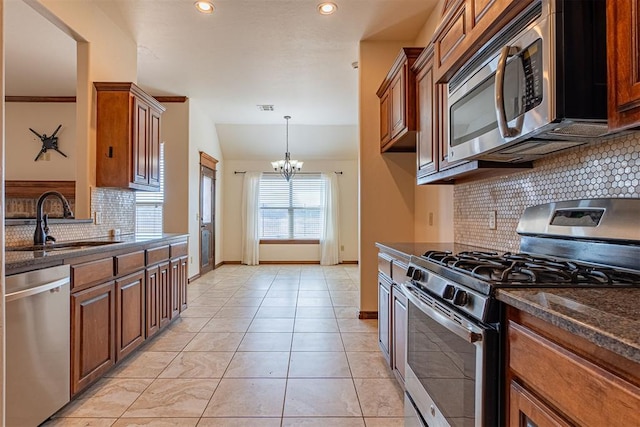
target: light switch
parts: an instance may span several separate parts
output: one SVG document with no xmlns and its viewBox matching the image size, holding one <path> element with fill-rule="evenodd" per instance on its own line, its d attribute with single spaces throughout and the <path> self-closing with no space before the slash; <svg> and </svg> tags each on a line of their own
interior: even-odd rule
<svg viewBox="0 0 640 427">
<path fill-rule="evenodd" d="M 496 211 L 489 211 L 488 214 L 488 228 L 492 230 L 496 230 L 497 226 L 496 225 Z"/>
</svg>

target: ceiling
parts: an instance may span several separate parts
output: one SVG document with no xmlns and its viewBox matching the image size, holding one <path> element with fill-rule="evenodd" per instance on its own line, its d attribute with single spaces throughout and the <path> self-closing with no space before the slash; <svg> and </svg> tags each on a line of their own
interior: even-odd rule
<svg viewBox="0 0 640 427">
<path fill-rule="evenodd" d="M 153 95 L 183 95 L 196 99 L 216 125 L 224 157 L 228 159 L 282 157 L 284 149 L 285 115 L 290 115 L 290 148 L 292 155 L 302 160 L 319 159 L 357 158 L 358 93 L 358 71 L 351 66 L 358 58 L 359 40 L 414 40 L 438 0 L 335 0 L 339 10 L 332 16 L 322 16 L 315 9 L 320 0 L 212 0 L 217 10 L 211 15 L 198 14 L 191 0 L 90 0 L 136 41 L 138 46 L 138 84 Z M 60 96 L 75 94 L 75 46 L 73 41 L 20 0 L 9 0 L 5 2 L 6 90 L 8 95 Z M 274 112 L 261 112 L 258 108 L 259 104 L 274 104 Z"/>
</svg>

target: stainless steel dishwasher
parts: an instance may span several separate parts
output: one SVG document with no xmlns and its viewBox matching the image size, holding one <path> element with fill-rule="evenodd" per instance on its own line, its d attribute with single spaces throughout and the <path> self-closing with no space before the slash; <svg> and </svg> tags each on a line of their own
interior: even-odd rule
<svg viewBox="0 0 640 427">
<path fill-rule="evenodd" d="M 68 264 L 6 277 L 6 426 L 24 427 L 37 426 L 46 420 L 70 400 L 70 276 Z"/>
</svg>

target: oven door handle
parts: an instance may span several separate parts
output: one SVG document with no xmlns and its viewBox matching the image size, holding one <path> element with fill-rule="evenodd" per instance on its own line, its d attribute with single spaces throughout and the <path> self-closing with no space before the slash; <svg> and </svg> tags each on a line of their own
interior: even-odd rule
<svg viewBox="0 0 640 427">
<path fill-rule="evenodd" d="M 509 138 L 517 136 L 521 133 L 521 130 L 524 116 L 520 115 L 517 120 L 516 127 L 509 127 L 506 116 L 504 93 L 504 84 L 507 61 L 508 57 L 515 55 L 519 52 L 518 48 L 513 46 L 505 46 L 501 51 L 500 57 L 495 74 L 495 106 L 497 118 L 497 122 L 500 133 L 503 138 Z"/>
<path fill-rule="evenodd" d="M 482 341 L 483 337 L 482 330 L 470 324 L 468 329 L 448 317 L 444 313 L 439 312 L 423 302 L 416 296 L 414 292 L 420 292 L 415 290 L 414 286 L 408 283 L 402 283 L 402 287 L 407 298 L 411 302 L 424 313 L 446 328 L 471 344 Z"/>
</svg>

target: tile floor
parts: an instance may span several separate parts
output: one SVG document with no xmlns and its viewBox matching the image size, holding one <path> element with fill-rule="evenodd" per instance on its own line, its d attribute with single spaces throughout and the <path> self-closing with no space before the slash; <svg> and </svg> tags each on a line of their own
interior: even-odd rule
<svg viewBox="0 0 640 427">
<path fill-rule="evenodd" d="M 306 426 L 391 427 L 404 425 L 402 392 L 380 353 L 377 344 L 377 320 L 357 320 L 359 300 L 358 267 L 350 266 L 224 266 L 189 284 L 189 307 L 179 319 L 55 415 L 45 426 L 263 426 Z"/>
</svg>

